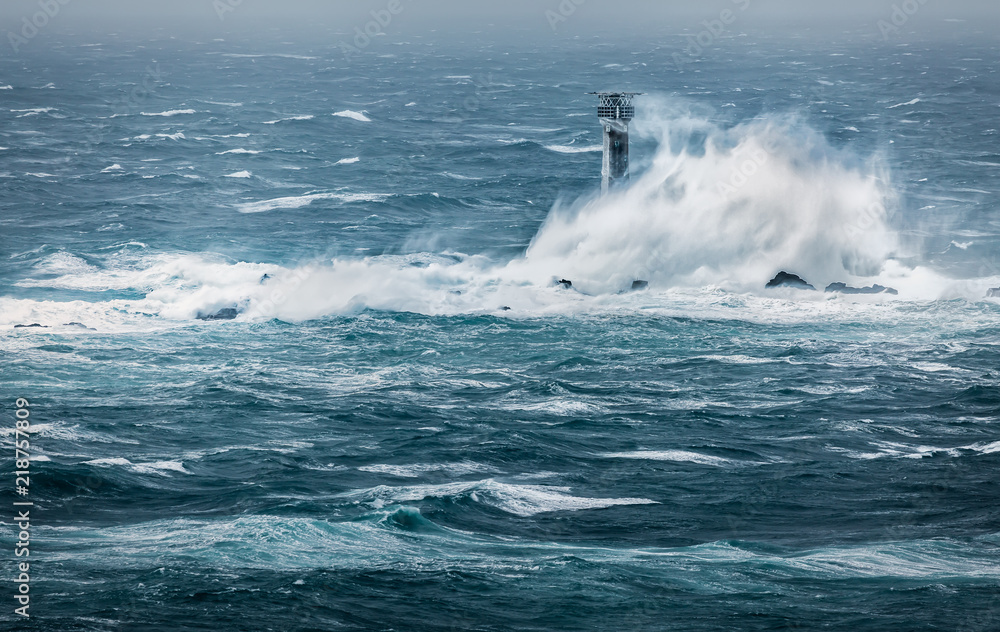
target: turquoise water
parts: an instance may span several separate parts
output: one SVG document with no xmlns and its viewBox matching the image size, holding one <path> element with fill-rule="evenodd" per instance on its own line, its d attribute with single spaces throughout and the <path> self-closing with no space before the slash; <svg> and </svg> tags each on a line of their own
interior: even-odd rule
<svg viewBox="0 0 1000 632">
<path fill-rule="evenodd" d="M 997 45 L 976 40 L 900 46 L 852 36 L 826 41 L 756 38 L 723 40 L 714 56 L 675 69 L 670 47 L 648 39 L 625 47 L 603 41 L 482 43 L 398 38 L 346 60 L 335 41 L 131 39 L 79 35 L 2 65 L 0 335 L 8 437 L 13 438 L 13 399 L 30 399 L 32 418 L 32 628 L 47 630 L 434 630 L 723 629 L 987 630 L 1000 628 L 998 304 L 983 297 L 998 281 Z M 601 132 L 588 91 L 608 88 L 644 91 L 633 127 L 633 189 L 598 200 Z M 894 286 L 900 294 L 860 297 L 762 288 L 782 268 L 820 287 L 836 281 Z M 200 320 L 225 308 L 238 312 L 234 320 Z M 0 618 L 14 630 L 13 604 Z M 649 289 L 622 293 L 639 278 Z"/>
</svg>

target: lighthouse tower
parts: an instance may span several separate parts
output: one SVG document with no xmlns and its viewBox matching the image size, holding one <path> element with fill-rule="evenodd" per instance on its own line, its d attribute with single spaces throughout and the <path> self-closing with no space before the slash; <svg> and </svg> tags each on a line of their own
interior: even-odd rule
<svg viewBox="0 0 1000 632">
<path fill-rule="evenodd" d="M 594 92 L 599 98 L 598 114 L 604 130 L 603 145 L 602 194 L 606 194 L 618 186 L 629 183 L 629 123 L 634 117 L 633 98 L 642 93 L 620 92 Z"/>
</svg>

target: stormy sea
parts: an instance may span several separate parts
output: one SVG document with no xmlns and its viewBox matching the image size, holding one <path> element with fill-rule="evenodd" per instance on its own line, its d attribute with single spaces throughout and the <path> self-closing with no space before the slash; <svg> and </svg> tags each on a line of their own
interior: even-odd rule
<svg viewBox="0 0 1000 632">
<path fill-rule="evenodd" d="M 870 24 L 823 38 L 798 31 L 714 38 L 696 52 L 678 37 L 480 37 L 477 32 L 390 34 L 353 44 L 349 34 L 297 39 L 279 31 L 202 38 L 171 33 L 46 32 L 0 63 L 0 359 L 4 448 L 2 629 L 82 630 L 1000 630 L 1000 299 L 987 295 L 1000 285 L 1000 82 L 997 37 L 943 21 L 934 36 L 916 40 L 881 34 Z M 631 129 L 631 184 L 601 196 L 602 130 L 594 90 L 638 91 Z M 30 620 L 15 612 L 21 584 L 30 586 Z M 30 502 L 30 528 L 17 525 L 15 502 Z M 804 283 L 764 288 L 781 271 Z M 15 440 L 31 455 L 15 466 Z M 16 492 L 15 469 L 30 479 Z"/>
</svg>

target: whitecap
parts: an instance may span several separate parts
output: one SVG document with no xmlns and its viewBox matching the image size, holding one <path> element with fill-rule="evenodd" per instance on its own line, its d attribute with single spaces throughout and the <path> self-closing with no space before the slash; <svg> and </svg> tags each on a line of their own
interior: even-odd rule
<svg viewBox="0 0 1000 632">
<path fill-rule="evenodd" d="M 545 148 L 551 151 L 567 154 L 586 153 L 603 151 L 603 146 L 601 145 L 578 146 L 572 145 L 546 145 Z"/>
<path fill-rule="evenodd" d="M 102 467 L 124 467 L 136 473 L 145 474 L 157 474 L 167 476 L 166 472 L 170 471 L 187 474 L 191 474 L 191 472 L 185 469 L 182 462 L 176 461 L 159 461 L 147 463 L 134 463 L 125 458 L 119 457 L 102 458 L 85 461 L 84 464 Z"/>
<path fill-rule="evenodd" d="M 273 125 L 281 122 L 290 121 L 295 121 L 312 120 L 314 117 L 314 115 L 299 115 L 295 116 L 287 117 L 264 122 L 263 124 L 268 125 Z"/>
<path fill-rule="evenodd" d="M 367 117 L 364 113 L 348 110 L 337 112 L 332 115 L 334 116 L 348 118 L 362 122 L 371 122 L 371 119 Z"/>
<path fill-rule="evenodd" d="M 412 502 L 432 498 L 465 498 L 513 514 L 525 517 L 547 512 L 598 509 L 621 505 L 659 504 L 652 500 L 643 498 L 599 498 L 574 496 L 569 494 L 570 488 L 566 487 L 509 484 L 490 479 L 481 481 L 401 487 L 381 486 L 366 490 L 360 490 L 343 494 L 348 497 L 356 497 L 378 505 L 386 501 L 397 502 Z"/>
<path fill-rule="evenodd" d="M 254 155 L 262 153 L 257 150 L 248 150 L 244 148 L 238 148 L 221 152 L 217 152 L 216 155 L 239 154 L 243 154 Z"/>
<path fill-rule="evenodd" d="M 50 107 L 41 107 L 43 108 L 21 109 L 15 109 L 9 110 L 13 113 L 22 113 L 16 118 L 20 118 L 39 115 L 39 114 L 51 112 L 56 110 L 56 108 Z"/>
<path fill-rule="evenodd" d="M 431 472 L 446 472 L 452 475 L 457 476 L 475 473 L 485 473 L 497 470 L 489 466 L 467 461 L 456 463 L 399 465 L 381 464 L 357 467 L 358 470 L 373 473 L 387 474 L 403 478 L 416 478 L 423 474 Z"/>
<path fill-rule="evenodd" d="M 893 109 L 901 107 L 909 106 L 914 105 L 922 101 L 920 100 L 922 99 L 916 98 L 912 100 L 904 103 L 899 103 L 895 105 L 887 107 L 887 109 Z"/>
<path fill-rule="evenodd" d="M 340 160 L 335 163 L 336 165 L 351 164 L 356 163 L 360 161 L 360 157 L 354 157 L 352 158 L 345 158 Z"/>
<path fill-rule="evenodd" d="M 606 453 L 599 456 L 606 458 L 631 459 L 638 459 L 662 461 L 685 462 L 722 467 L 735 465 L 739 462 L 724 458 L 712 456 L 684 450 L 663 450 L 659 451 L 647 450 L 628 452 Z"/>
<path fill-rule="evenodd" d="M 184 109 L 182 110 L 172 110 L 161 112 L 149 113 L 145 112 L 141 112 L 141 115 L 146 116 L 154 116 L 169 117 L 177 115 L 188 114 L 195 114 L 197 110 L 191 109 Z"/>
<path fill-rule="evenodd" d="M 223 177 L 232 178 L 248 178 L 252 177 L 251 172 L 243 170 L 245 171 L 241 171 L 226 175 Z"/>
<path fill-rule="evenodd" d="M 118 171 L 124 171 L 123 167 L 120 164 L 116 163 L 112 165 L 103 169 L 100 173 L 108 173 Z"/>
<path fill-rule="evenodd" d="M 382 201 L 389 196 L 382 194 L 352 194 L 330 193 L 319 193 L 299 196 L 293 196 L 240 204 L 236 206 L 241 213 L 257 213 L 280 209 L 300 208 L 308 205 L 317 200 L 330 199 L 337 199 L 345 202 L 368 201 Z"/>
</svg>

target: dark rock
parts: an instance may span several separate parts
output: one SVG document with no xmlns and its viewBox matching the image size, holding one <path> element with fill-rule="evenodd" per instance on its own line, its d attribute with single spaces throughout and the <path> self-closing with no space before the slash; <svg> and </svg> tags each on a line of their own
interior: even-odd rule
<svg viewBox="0 0 1000 632">
<path fill-rule="evenodd" d="M 236 318 L 239 313 L 236 308 L 228 307 L 229 308 L 224 308 L 212 314 L 205 314 L 199 313 L 196 319 L 209 321 L 220 320 L 232 320 Z"/>
<path fill-rule="evenodd" d="M 555 284 L 560 285 L 568 289 L 573 287 L 573 283 L 571 281 L 564 279 L 559 279 Z"/>
<path fill-rule="evenodd" d="M 832 283 L 826 287 L 825 292 L 837 292 L 845 294 L 877 294 L 884 293 L 892 295 L 898 295 L 898 291 L 894 289 L 875 284 L 869 287 L 858 288 L 849 286 L 844 283 Z"/>
<path fill-rule="evenodd" d="M 259 284 L 263 284 L 272 277 L 270 275 L 265 273 L 260 279 Z"/>
<path fill-rule="evenodd" d="M 813 290 L 817 289 L 797 275 L 781 271 L 771 280 L 765 286 L 765 288 L 787 287 L 804 290 Z"/>
<path fill-rule="evenodd" d="M 987 293 L 987 297 L 996 298 L 1000 298 L 1000 288 L 990 288 Z"/>
<path fill-rule="evenodd" d="M 644 280 L 636 280 L 632 282 L 631 291 L 643 290 L 648 288 L 648 282 Z"/>
<path fill-rule="evenodd" d="M 22 324 L 18 324 L 14 325 L 14 328 L 47 328 L 49 327 L 36 323 L 32 323 L 34 324 L 27 324 L 29 325 Z"/>
<path fill-rule="evenodd" d="M 503 306 L 499 308 L 502 311 L 511 311 L 512 308 L 508 306 Z"/>
<path fill-rule="evenodd" d="M 82 323 L 77 322 L 73 321 L 75 322 L 70 322 L 65 324 L 65 326 L 72 326 L 93 331 L 96 331 L 96 329 L 88 327 Z"/>
</svg>

